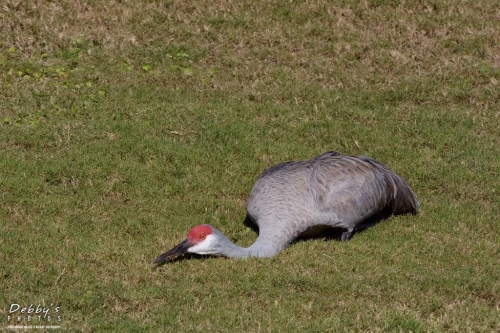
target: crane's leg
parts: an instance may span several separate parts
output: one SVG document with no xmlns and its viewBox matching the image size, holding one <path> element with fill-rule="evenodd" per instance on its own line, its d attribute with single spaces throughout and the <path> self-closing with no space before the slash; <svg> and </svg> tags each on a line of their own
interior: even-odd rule
<svg viewBox="0 0 500 333">
<path fill-rule="evenodd" d="M 352 238 L 353 234 L 353 229 L 347 229 L 342 232 L 341 239 L 339 240 L 344 241 L 348 241 Z"/>
</svg>

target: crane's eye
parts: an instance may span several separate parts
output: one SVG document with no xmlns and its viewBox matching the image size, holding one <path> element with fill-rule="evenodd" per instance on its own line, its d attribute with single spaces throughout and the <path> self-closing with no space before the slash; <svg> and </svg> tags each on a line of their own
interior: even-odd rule
<svg viewBox="0 0 500 333">
<path fill-rule="evenodd" d="M 199 238 L 202 240 L 204 240 L 206 238 L 206 234 L 202 233 L 204 234 L 201 234 Z"/>
</svg>

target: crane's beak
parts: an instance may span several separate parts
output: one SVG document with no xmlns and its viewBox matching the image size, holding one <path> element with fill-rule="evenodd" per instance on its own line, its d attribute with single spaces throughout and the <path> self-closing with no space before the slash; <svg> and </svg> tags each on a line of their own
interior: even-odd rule
<svg viewBox="0 0 500 333">
<path fill-rule="evenodd" d="M 170 250 L 162 254 L 156 258 L 153 262 L 153 264 L 157 264 L 162 262 L 167 259 L 180 255 L 187 253 L 187 250 L 193 245 L 189 243 L 188 239 L 185 239 L 185 240 Z"/>
</svg>

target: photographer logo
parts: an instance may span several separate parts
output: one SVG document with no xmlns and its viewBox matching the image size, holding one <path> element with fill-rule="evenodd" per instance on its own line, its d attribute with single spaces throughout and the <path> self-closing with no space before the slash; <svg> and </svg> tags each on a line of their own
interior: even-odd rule
<svg viewBox="0 0 500 333">
<path fill-rule="evenodd" d="M 52 328 L 52 329 L 59 328 L 62 321 L 61 311 L 60 306 L 55 306 L 52 302 L 49 307 L 41 304 L 35 304 L 23 305 L 15 303 L 11 303 L 7 315 L 7 328 L 12 329 L 41 328 L 45 329 Z"/>
</svg>

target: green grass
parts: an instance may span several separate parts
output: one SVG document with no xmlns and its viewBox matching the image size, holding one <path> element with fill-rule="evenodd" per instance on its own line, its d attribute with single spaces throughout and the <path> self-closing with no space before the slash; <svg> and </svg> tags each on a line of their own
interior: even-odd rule
<svg viewBox="0 0 500 333">
<path fill-rule="evenodd" d="M 500 332 L 500 173 L 500 25 L 497 1 L 369 1 L 223 2 L 202 4 L 192 1 L 65 1 L 37 2 L 6 0 L 1 10 L 0 55 L 0 326 L 7 326 L 10 304 L 60 306 L 62 328 L 71 331 L 142 331 L 291 332 L 296 331 L 369 332 Z M 204 257 L 179 260 L 154 269 L 151 260 L 180 241 L 194 224 L 211 223 L 240 245 L 249 246 L 257 235 L 244 226 L 245 202 L 255 179 L 265 168 L 282 161 L 311 158 L 333 148 L 346 154 L 371 156 L 392 168 L 412 186 L 422 206 L 418 215 L 394 217 L 356 236 L 347 244 L 319 239 L 295 243 L 273 259 L 236 260 Z"/>
</svg>

